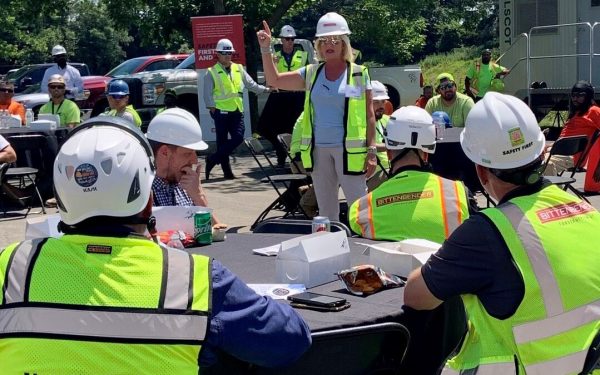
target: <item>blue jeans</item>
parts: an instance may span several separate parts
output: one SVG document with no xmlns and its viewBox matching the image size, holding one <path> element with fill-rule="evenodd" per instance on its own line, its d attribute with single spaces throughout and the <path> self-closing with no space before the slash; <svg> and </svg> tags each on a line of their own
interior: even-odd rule
<svg viewBox="0 0 600 375">
<path fill-rule="evenodd" d="M 216 143 L 217 149 L 215 153 L 208 156 L 208 160 L 215 164 L 221 164 L 223 170 L 226 175 L 231 171 L 229 164 L 229 157 L 233 152 L 243 141 L 244 134 L 245 130 L 243 113 L 238 111 L 232 112 L 224 112 L 217 109 L 211 115 L 215 123 L 216 139 Z"/>
</svg>

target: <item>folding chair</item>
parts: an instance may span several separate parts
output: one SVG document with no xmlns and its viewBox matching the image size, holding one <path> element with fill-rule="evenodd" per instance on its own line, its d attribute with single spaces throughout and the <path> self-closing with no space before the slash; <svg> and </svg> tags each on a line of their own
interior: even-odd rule
<svg viewBox="0 0 600 375">
<path fill-rule="evenodd" d="M 304 169 L 295 159 L 295 155 L 291 155 L 291 143 L 292 135 L 289 133 L 282 133 L 277 136 L 277 137 L 279 141 L 286 151 L 288 158 L 290 161 L 290 165 L 294 167 L 298 174 L 299 173 L 303 173 Z M 294 170 L 293 168 L 292 171 Z"/>
<path fill-rule="evenodd" d="M 586 135 L 563 137 L 557 139 L 552 146 L 548 156 L 541 169 L 542 173 L 545 171 L 553 155 L 572 156 L 581 153 L 580 157 L 574 167 L 570 169 L 570 176 L 563 176 L 562 172 L 557 176 L 544 176 L 553 184 L 562 186 L 563 190 L 571 190 L 575 195 L 589 203 L 589 200 L 584 196 L 582 192 L 571 185 L 577 181 L 574 177 L 575 173 L 580 169 L 587 158 L 589 151 L 598 137 L 600 133 L 596 130 L 589 143 L 589 148 Z"/>
<path fill-rule="evenodd" d="M 268 375 L 275 374 L 285 375 L 306 374 L 354 375 L 385 374 L 399 374 L 401 363 L 409 343 L 410 336 L 408 331 L 403 325 L 396 323 L 380 323 L 371 325 L 316 332 L 312 334 L 312 345 L 306 353 L 290 366 L 276 369 L 257 368 L 255 373 Z"/>
<path fill-rule="evenodd" d="M 305 220 L 289 219 L 274 218 L 261 221 L 255 226 L 252 233 L 275 233 L 298 234 L 308 234 L 312 233 L 312 221 Z M 348 237 L 352 237 L 352 233 L 346 225 L 337 221 L 331 221 L 330 226 L 331 232 L 345 231 Z"/>
<path fill-rule="evenodd" d="M 299 198 L 294 202 L 290 202 L 290 198 L 293 198 L 293 188 L 301 185 L 305 185 L 309 183 L 306 176 L 301 174 L 277 174 L 275 166 L 271 161 L 265 151 L 260 141 L 252 137 L 244 139 L 245 143 L 259 167 L 264 176 L 261 182 L 269 182 L 278 195 L 276 199 L 260 214 L 252 225 L 251 230 L 268 215 L 271 210 L 278 209 L 285 211 L 284 218 L 298 213 L 306 217 L 308 217 L 302 208 L 299 203 Z M 259 161 L 262 156 L 263 162 Z"/>
<path fill-rule="evenodd" d="M 54 160 L 44 160 L 46 155 L 44 151 L 47 145 L 46 136 L 38 134 L 20 135 L 8 137 L 8 141 L 15 150 L 17 157 L 17 163 L 7 169 L 2 180 L 2 188 L 9 196 L 22 203 L 24 200 L 28 200 L 29 204 L 25 217 L 30 212 L 32 199 L 36 196 L 39 201 L 42 213 L 46 213 L 43 200 L 37 185 L 39 171 L 44 170 L 51 171 Z"/>
</svg>

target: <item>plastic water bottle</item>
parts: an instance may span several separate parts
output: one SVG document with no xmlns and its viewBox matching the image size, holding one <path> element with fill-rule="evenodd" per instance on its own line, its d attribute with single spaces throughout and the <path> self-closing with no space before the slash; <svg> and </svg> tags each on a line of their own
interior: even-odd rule
<svg viewBox="0 0 600 375">
<path fill-rule="evenodd" d="M 178 232 L 176 232 L 172 234 L 167 244 L 168 247 L 179 249 L 184 249 L 184 246 L 180 238 L 180 236 Z"/>
<path fill-rule="evenodd" d="M 432 113 L 433 124 L 435 125 L 436 133 L 436 137 L 439 141 L 444 138 L 445 129 L 452 127 L 450 119 L 447 113 L 443 111 L 437 111 Z"/>
<path fill-rule="evenodd" d="M 32 109 L 31 108 L 27 108 L 25 118 L 26 116 L 26 126 L 30 126 L 31 122 L 35 121 L 34 120 L 34 113 Z"/>
</svg>

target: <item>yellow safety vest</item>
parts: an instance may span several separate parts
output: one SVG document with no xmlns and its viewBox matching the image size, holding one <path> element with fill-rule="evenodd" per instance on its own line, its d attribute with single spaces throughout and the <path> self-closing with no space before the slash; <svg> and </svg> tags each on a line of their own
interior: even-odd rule
<svg viewBox="0 0 600 375">
<path fill-rule="evenodd" d="M 406 239 L 419 238 L 441 243 L 469 216 L 467 194 L 462 182 L 449 180 L 426 171 L 406 170 L 397 174 L 381 184 L 378 188 L 354 202 L 349 208 L 349 222 L 353 231 L 365 238 L 381 240 L 400 241 Z"/>
<path fill-rule="evenodd" d="M 219 63 L 208 69 L 208 70 L 212 77 L 214 83 L 213 96 L 217 110 L 230 112 L 237 111 L 243 112 L 243 92 L 244 86 L 242 76 L 243 73 L 241 65 L 232 63 L 230 67 L 231 78 Z"/>
<path fill-rule="evenodd" d="M 198 357 L 209 326 L 211 266 L 210 258 L 160 246 L 144 238 L 133 237 L 121 238 L 66 235 L 60 239 L 48 238 L 30 240 L 9 246 L 0 255 L 0 284 L 3 296 L 0 306 L 0 366 L 2 374 L 166 374 L 198 374 Z"/>
<path fill-rule="evenodd" d="M 283 55 L 282 51 L 275 52 L 275 56 L 278 58 L 277 67 L 278 72 L 283 72 L 294 71 L 306 65 L 308 61 L 308 53 L 300 50 L 295 50 L 289 65 Z"/>
<path fill-rule="evenodd" d="M 346 85 L 355 86 L 360 92 L 359 97 L 345 97 L 345 104 L 344 122 L 345 130 L 345 137 L 343 146 L 344 174 L 353 175 L 359 175 L 364 174 L 364 165 L 367 155 L 367 143 L 366 134 L 367 126 L 365 81 L 368 77 L 368 72 L 366 67 L 347 62 L 347 70 Z M 314 112 L 310 97 L 314 83 L 319 73 L 324 68 L 324 63 L 319 64 L 312 64 L 307 66 L 305 79 L 306 85 L 306 90 L 304 108 L 304 115 L 301 132 L 301 142 L 300 146 L 302 162 L 307 171 L 311 171 L 313 166 L 312 150 L 314 145 L 313 122 Z"/>
<path fill-rule="evenodd" d="M 482 211 L 494 224 L 504 239 L 518 270 L 523 278 L 525 289 L 524 298 L 514 314 L 507 319 L 500 320 L 489 315 L 477 297 L 473 295 L 462 295 L 469 320 L 469 329 L 459 353 L 448 362 L 442 374 L 517 374 L 537 375 L 558 374 L 577 374 L 581 372 L 591 341 L 600 329 L 600 259 L 596 237 L 600 230 L 600 213 L 589 204 L 551 184 L 533 195 L 517 197 L 497 207 Z"/>
<path fill-rule="evenodd" d="M 385 129 L 389 120 L 390 116 L 383 114 L 381 119 L 377 121 L 376 126 L 376 144 L 385 143 L 385 136 L 384 138 Z M 389 160 L 386 151 L 376 153 L 377 157 L 382 165 L 386 170 L 390 168 Z"/>
<path fill-rule="evenodd" d="M 139 127 L 142 125 L 142 121 L 139 115 L 132 105 L 127 105 L 125 108 L 125 112 L 129 113 L 133 116 L 134 122 L 137 127 Z M 117 114 L 117 110 L 115 109 L 111 109 L 107 114 L 107 115 L 112 116 L 118 116 Z"/>
</svg>

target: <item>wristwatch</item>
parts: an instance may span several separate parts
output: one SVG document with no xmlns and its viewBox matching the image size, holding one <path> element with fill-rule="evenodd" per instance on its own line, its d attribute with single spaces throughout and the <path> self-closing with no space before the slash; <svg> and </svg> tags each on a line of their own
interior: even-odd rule
<svg viewBox="0 0 600 375">
<path fill-rule="evenodd" d="M 367 149 L 367 153 L 369 154 L 373 154 L 373 155 L 377 154 L 377 150 L 376 146 L 369 146 Z"/>
</svg>

